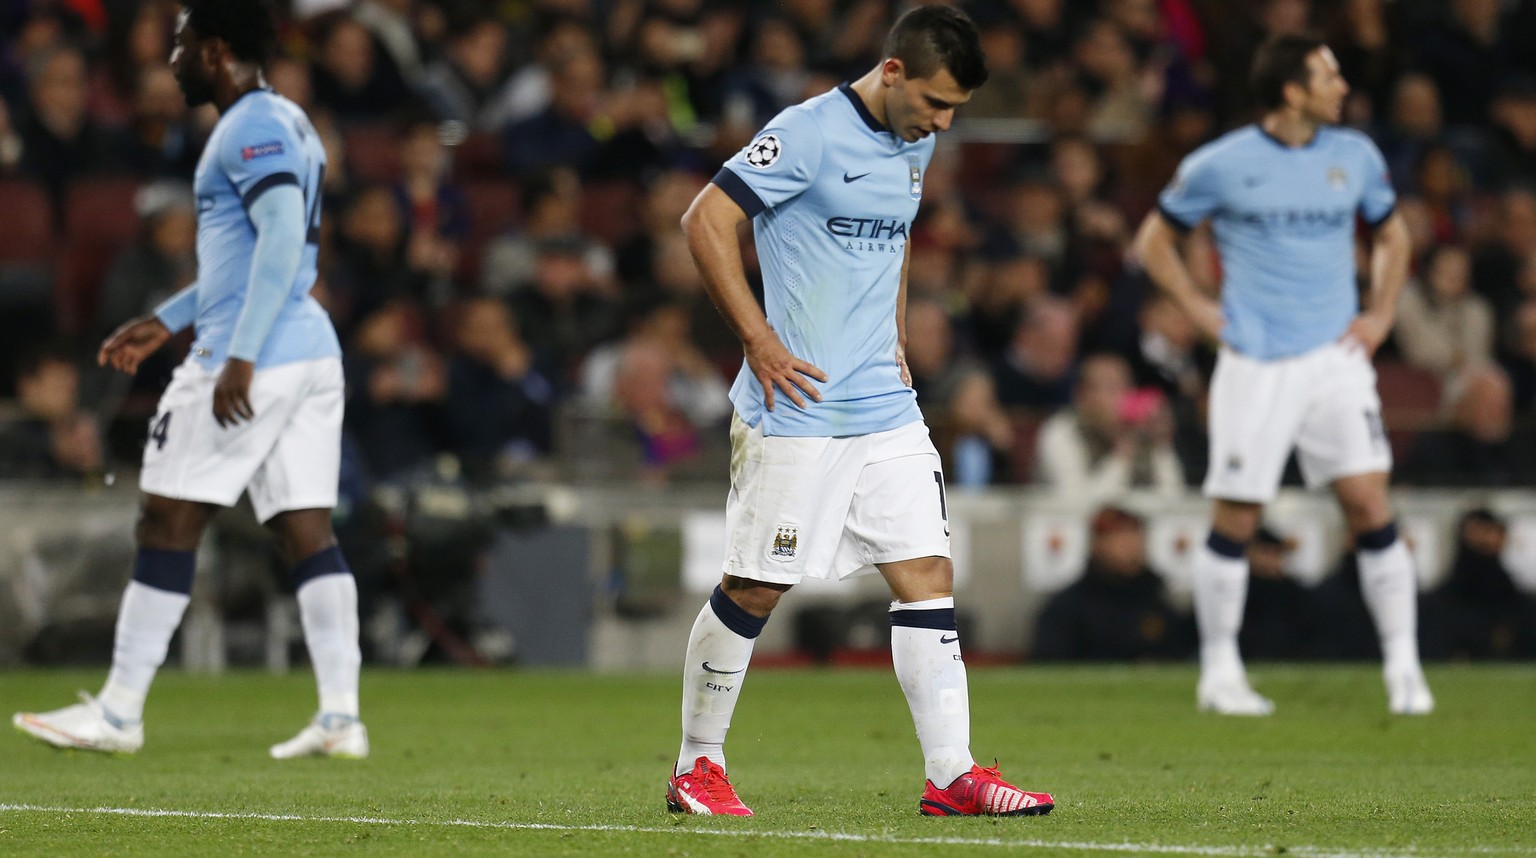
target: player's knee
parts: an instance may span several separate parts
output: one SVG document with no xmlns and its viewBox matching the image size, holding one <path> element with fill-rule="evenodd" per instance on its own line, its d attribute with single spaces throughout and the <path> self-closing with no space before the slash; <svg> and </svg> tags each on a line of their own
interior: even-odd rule
<svg viewBox="0 0 1536 858">
<path fill-rule="evenodd" d="M 140 547 L 177 551 L 196 551 L 207 519 L 207 513 L 195 503 L 151 496 L 144 498 L 135 531 Z"/>
<path fill-rule="evenodd" d="M 720 588 L 730 600 L 747 612 L 757 617 L 767 617 L 774 609 L 782 596 L 789 588 L 784 585 L 777 585 L 730 576 L 725 576 Z"/>
</svg>

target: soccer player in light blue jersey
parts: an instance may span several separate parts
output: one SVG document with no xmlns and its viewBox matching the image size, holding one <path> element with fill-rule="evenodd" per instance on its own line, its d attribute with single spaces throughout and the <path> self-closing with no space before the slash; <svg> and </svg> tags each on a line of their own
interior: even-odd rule
<svg viewBox="0 0 1536 858">
<path fill-rule="evenodd" d="M 669 809 L 688 813 L 750 815 L 726 777 L 723 745 L 756 639 L 782 594 L 805 577 L 838 579 L 878 569 L 891 588 L 892 659 L 917 728 L 927 779 L 919 810 L 930 815 L 1018 815 L 1047 813 L 1054 805 L 1049 794 L 1024 792 L 1001 779 L 996 769 L 976 766 L 970 752 L 968 692 L 956 628 L 942 467 L 912 391 L 902 349 L 909 236 L 935 140 L 987 75 L 975 27 L 961 11 L 932 5 L 911 11 L 898 20 L 884 45 L 885 60 L 866 75 L 782 112 L 722 168 L 685 214 L 682 227 L 711 297 L 744 346 L 745 360 L 733 388 L 731 486 L 727 504 L 728 546 L 722 580 L 692 626 L 685 661 L 681 750 L 667 787 Z M 763 271 L 766 309 L 755 301 L 744 274 L 737 228 L 751 220 Z"/>
<path fill-rule="evenodd" d="M 264 0 L 184 0 L 170 63 L 190 106 L 213 103 L 221 113 L 196 170 L 194 187 L 198 202 L 198 280 L 146 316 L 121 326 L 101 347 L 98 361 L 129 373 L 174 334 L 192 324 L 197 332 L 190 356 L 177 370 L 152 421 L 141 475 L 142 507 L 134 572 L 120 605 L 110 677 L 97 697 L 82 693 L 82 703 L 42 714 L 17 713 L 15 726 L 52 745 L 122 753 L 137 752 L 144 742 L 142 715 L 145 698 L 189 601 L 199 540 L 212 514 L 248 490 L 257 516 L 277 533 L 292 574 L 319 692 L 319 714 L 294 738 L 270 748 L 274 759 L 311 755 L 362 757 L 369 753 L 367 733 L 359 718 L 358 679 L 360 665 L 356 585 L 330 527 L 338 490 L 343 394 L 340 349 L 328 316 L 309 293 L 314 284 L 325 156 L 319 137 L 300 108 L 265 86 L 260 71 L 275 45 L 275 24 Z"/>
<path fill-rule="evenodd" d="M 1427 715 L 1434 707 L 1417 655 L 1415 564 L 1399 534 L 1387 494 L 1391 459 L 1370 358 L 1389 333 L 1408 268 L 1409 236 L 1394 208 L 1395 197 L 1383 157 L 1367 135 L 1336 126 L 1348 88 L 1333 54 L 1320 39 L 1289 34 L 1264 43 L 1254 58 L 1252 85 L 1267 111 L 1258 123 L 1235 130 L 1189 154 L 1139 231 L 1135 247 L 1148 273 L 1222 347 L 1209 394 L 1210 458 L 1204 491 L 1213 501 L 1213 525 L 1206 544 L 1197 550 L 1193 571 L 1195 605 L 1201 640 L 1198 706 L 1204 710 L 1236 715 L 1268 715 L 1274 704 L 1251 689 L 1237 645 L 1249 577 L 1244 549 L 1257 529 L 1264 504 L 1272 500 L 1293 447 L 1309 487 L 1332 486 L 1356 547 L 1363 591 L 1381 642 L 1390 712 Z M 1178 237 L 1207 220 L 1211 225 L 1224 269 L 1219 303 L 1198 288 L 1179 252 Z M 1358 219 L 1370 230 L 1370 292 L 1362 309 L 1357 289 L 1354 250 Z"/>
</svg>

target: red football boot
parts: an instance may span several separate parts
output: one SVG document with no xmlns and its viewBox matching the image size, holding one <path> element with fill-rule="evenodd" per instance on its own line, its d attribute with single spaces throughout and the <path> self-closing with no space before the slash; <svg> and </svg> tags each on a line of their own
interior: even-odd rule
<svg viewBox="0 0 1536 858">
<path fill-rule="evenodd" d="M 752 816 L 753 812 L 742 803 L 728 779 L 722 767 L 701 756 L 696 761 L 692 770 L 683 774 L 673 776 L 669 781 L 667 792 L 668 809 L 673 812 L 694 814 L 717 815 Z"/>
<path fill-rule="evenodd" d="M 1047 793 L 1026 792 L 1003 780 L 997 767 L 984 768 L 974 764 L 969 772 L 961 775 L 946 788 L 940 789 L 928 780 L 920 804 L 920 814 L 934 816 L 961 815 L 979 815 L 1000 816 L 1048 814 L 1054 807 L 1053 797 Z"/>
</svg>

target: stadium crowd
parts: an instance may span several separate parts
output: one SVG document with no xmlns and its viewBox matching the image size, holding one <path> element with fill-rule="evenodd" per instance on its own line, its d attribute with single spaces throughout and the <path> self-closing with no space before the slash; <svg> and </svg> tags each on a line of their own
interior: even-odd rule
<svg viewBox="0 0 1536 858">
<path fill-rule="evenodd" d="M 1205 474 L 1204 397 L 1214 351 L 1127 256 L 1132 231 L 1185 153 L 1253 116 L 1245 91 L 1251 50 L 1267 35 L 1307 29 L 1326 34 L 1352 87 L 1345 121 L 1371 134 L 1386 155 L 1414 241 L 1414 273 L 1378 372 L 1400 483 L 1493 487 L 1536 484 L 1536 52 L 1534 0 L 993 0 L 961 3 L 979 24 L 992 75 L 939 146 L 910 241 L 909 363 L 954 486 L 1037 483 L 1096 503 L 1134 487 L 1175 493 Z M 452 471 L 474 479 L 554 472 L 561 460 L 593 455 L 571 415 L 595 415 L 619 427 L 643 474 L 663 480 L 724 439 L 740 348 L 712 307 L 677 227 L 684 209 L 716 169 L 780 109 L 867 71 L 902 3 L 885 0 L 792 0 L 764 5 L 701 0 L 296 0 L 282 4 L 282 57 L 270 67 L 269 84 L 308 110 L 329 154 L 317 295 L 332 315 L 346 350 L 348 476 L 362 485 Z M 0 0 L 0 355 L 9 367 L 0 474 L 26 477 L 89 475 L 136 462 L 150 408 L 180 355 L 164 354 L 131 382 L 96 369 L 89 358 L 103 335 L 191 281 L 196 210 L 188 182 L 215 114 L 187 109 L 167 64 L 176 0 Z M 1190 240 L 1205 285 L 1216 288 L 1221 268 L 1206 232 Z"/>
</svg>

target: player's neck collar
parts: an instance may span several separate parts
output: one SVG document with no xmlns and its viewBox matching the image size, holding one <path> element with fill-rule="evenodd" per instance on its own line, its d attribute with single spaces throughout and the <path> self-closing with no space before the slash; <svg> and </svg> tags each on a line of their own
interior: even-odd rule
<svg viewBox="0 0 1536 858">
<path fill-rule="evenodd" d="M 839 83 L 838 88 L 849 100 L 860 117 L 871 130 L 878 133 L 889 133 L 890 129 L 885 126 L 871 113 L 864 101 L 848 82 Z"/>
<path fill-rule="evenodd" d="M 1323 126 L 1319 125 L 1313 128 L 1312 133 L 1305 141 L 1297 144 L 1291 144 L 1273 134 L 1266 127 L 1263 119 L 1254 124 L 1261 134 L 1276 145 L 1286 150 L 1296 150 L 1308 148 L 1315 144 L 1319 138 Z"/>
</svg>

